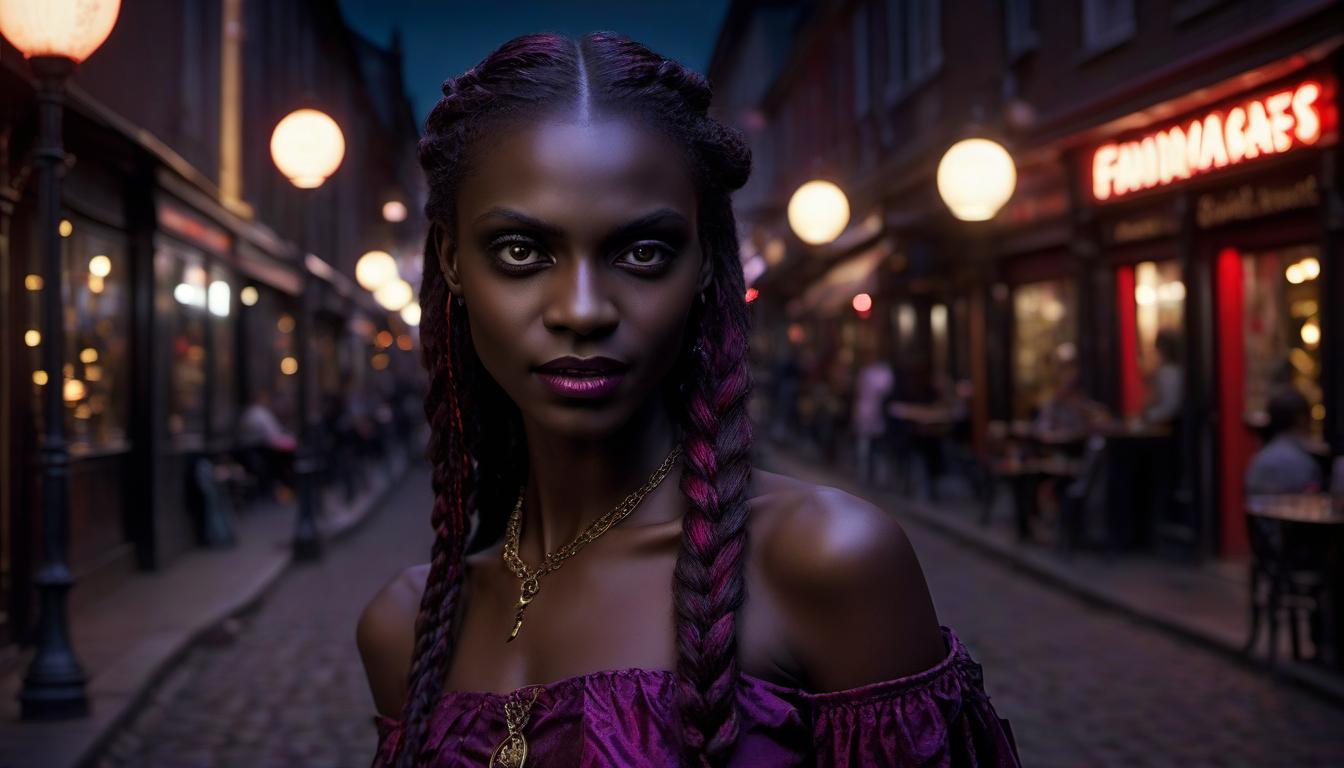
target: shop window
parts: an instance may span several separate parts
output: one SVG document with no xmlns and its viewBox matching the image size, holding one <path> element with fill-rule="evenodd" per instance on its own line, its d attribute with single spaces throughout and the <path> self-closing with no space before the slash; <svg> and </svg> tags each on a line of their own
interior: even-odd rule
<svg viewBox="0 0 1344 768">
<path fill-rule="evenodd" d="M 897 353 L 903 357 L 912 355 L 918 350 L 917 327 L 918 321 L 916 307 L 908 301 L 902 301 L 894 308 L 893 317 Z"/>
<path fill-rule="evenodd" d="M 1077 312 L 1075 283 L 1067 280 L 1054 280 L 1020 285 L 1013 291 L 1014 333 L 1013 345 L 1012 382 L 1014 418 L 1030 418 L 1040 406 L 1051 398 L 1058 387 L 1070 376 L 1076 375 L 1077 351 Z"/>
<path fill-rule="evenodd" d="M 212 367 L 211 424 L 213 435 L 227 437 L 233 434 L 238 413 L 237 368 L 235 361 L 237 340 L 235 335 L 237 320 L 235 308 L 237 304 L 232 273 L 225 268 L 217 265 L 210 270 L 210 282 L 207 291 L 207 308 L 210 322 Z"/>
<path fill-rule="evenodd" d="M 1313 244 L 1242 255 L 1244 354 L 1245 377 L 1244 381 L 1245 415 L 1248 424 L 1264 423 L 1266 406 L 1276 387 L 1295 386 L 1311 404 L 1314 429 L 1319 435 L 1325 418 L 1321 379 L 1322 307 L 1319 248 Z"/>
<path fill-rule="evenodd" d="M 1010 58 L 1015 58 L 1035 48 L 1038 44 L 1036 0 L 1006 0 L 1004 10 L 1006 45 Z"/>
<path fill-rule="evenodd" d="M 210 282 L 203 252 L 165 240 L 161 243 L 155 258 L 156 290 L 156 308 L 159 313 L 161 348 L 166 367 L 164 424 L 169 440 L 178 448 L 199 448 L 206 432 L 207 338 Z"/>
<path fill-rule="evenodd" d="M 887 82 L 886 91 L 888 99 L 895 99 L 903 92 L 907 78 L 906 53 L 906 23 L 905 12 L 906 0 L 886 0 L 886 24 Z"/>
<path fill-rule="evenodd" d="M 72 454 L 125 450 L 130 392 L 130 284 L 124 234 L 72 215 L 63 219 L 60 225 L 62 252 L 65 346 L 61 386 L 65 405 L 65 430 Z M 45 286 L 39 269 L 34 266 L 23 282 L 29 294 L 29 321 L 22 332 L 24 344 L 29 347 L 34 397 L 33 412 L 39 431 L 42 427 L 44 389 L 48 384 L 41 357 L 44 332 L 41 322 Z"/>
<path fill-rule="evenodd" d="M 243 403 L 252 402 L 262 391 L 270 395 L 272 409 L 289 431 L 297 432 L 299 419 L 296 411 L 298 382 L 298 363 L 295 340 L 297 302 L 285 294 L 260 284 L 249 284 L 240 289 L 240 322 L 244 355 L 240 362 L 245 365 Z"/>
<path fill-rule="evenodd" d="M 922 81 L 935 75 L 941 68 L 943 59 L 941 41 L 941 0 L 908 0 L 907 49 L 909 56 L 909 76 L 912 81 Z"/>
<path fill-rule="evenodd" d="M 852 44 L 854 75 L 853 79 L 854 99 L 854 112 L 856 116 L 862 117 L 868 114 L 871 105 L 870 92 L 871 87 L 870 72 L 869 21 L 871 7 L 866 3 L 862 3 L 855 9 L 851 18 Z"/>
<path fill-rule="evenodd" d="M 1158 351 L 1157 339 L 1163 332 L 1180 335 L 1184 322 L 1185 286 L 1181 278 L 1180 266 L 1175 260 L 1160 262 L 1142 262 L 1135 267 L 1135 284 L 1134 293 L 1137 352 L 1139 369 L 1145 377 L 1150 376 L 1156 371 L 1162 362 Z"/>
<path fill-rule="evenodd" d="M 950 360 L 949 316 L 947 304 L 938 303 L 933 305 L 930 309 L 930 332 L 932 352 L 932 367 L 936 383 L 942 377 L 952 375 Z"/>
<path fill-rule="evenodd" d="M 1135 14 L 1135 5 L 1133 0 L 1085 0 L 1082 7 L 1083 46 L 1086 53 L 1098 53 L 1116 46 L 1134 37 L 1136 27 Z"/>
<path fill-rule="evenodd" d="M 936 74 L 942 68 L 943 58 L 941 39 L 941 0 L 886 0 L 887 72 L 887 99 L 892 100 L 898 99 L 908 87 L 914 87 Z"/>
</svg>

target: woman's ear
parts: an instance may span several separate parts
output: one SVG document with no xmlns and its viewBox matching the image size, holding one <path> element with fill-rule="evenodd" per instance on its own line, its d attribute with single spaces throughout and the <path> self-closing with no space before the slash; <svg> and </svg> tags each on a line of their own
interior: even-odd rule
<svg viewBox="0 0 1344 768">
<path fill-rule="evenodd" d="M 461 296 L 461 283 L 457 267 L 457 250 L 454 243 L 443 225 L 436 222 L 431 225 L 430 235 L 433 245 L 433 249 L 439 261 L 440 270 L 450 290 L 454 295 Z"/>
</svg>

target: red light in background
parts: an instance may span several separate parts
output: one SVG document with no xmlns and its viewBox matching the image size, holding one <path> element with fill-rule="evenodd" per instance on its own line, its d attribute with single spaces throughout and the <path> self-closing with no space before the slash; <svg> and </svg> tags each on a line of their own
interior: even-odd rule
<svg viewBox="0 0 1344 768">
<path fill-rule="evenodd" d="M 873 301 L 870 295 L 866 293 L 860 293 L 855 295 L 852 301 L 852 306 L 854 310 L 862 315 L 870 311 L 873 305 Z"/>
<path fill-rule="evenodd" d="M 745 302 L 750 303 L 757 299 L 759 295 L 759 290 L 755 288 L 747 288 L 745 294 Z"/>
</svg>

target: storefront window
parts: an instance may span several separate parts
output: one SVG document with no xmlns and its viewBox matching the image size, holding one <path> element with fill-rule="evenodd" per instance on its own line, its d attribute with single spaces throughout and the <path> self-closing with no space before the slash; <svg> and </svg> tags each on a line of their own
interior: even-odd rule
<svg viewBox="0 0 1344 768">
<path fill-rule="evenodd" d="M 270 396 L 272 409 L 288 430 L 298 431 L 297 401 L 298 367 L 295 340 L 297 303 L 287 295 L 261 284 L 251 283 L 240 288 L 242 346 L 244 353 L 240 362 L 245 363 L 243 403 L 251 402 L 263 391 Z"/>
<path fill-rule="evenodd" d="M 941 377 L 953 375 L 950 366 L 949 313 L 947 304 L 938 303 L 933 305 L 930 309 L 930 332 L 932 348 L 932 361 L 935 383 L 939 381 Z"/>
<path fill-rule="evenodd" d="M 200 251 L 166 240 L 160 246 L 155 258 L 156 300 L 166 346 L 164 351 L 167 369 L 165 426 L 170 439 L 178 447 L 197 446 L 204 437 L 206 414 L 205 398 L 207 369 L 206 336 L 208 332 L 209 278 L 203 255 Z"/>
<path fill-rule="evenodd" d="M 211 426 L 213 436 L 226 438 L 232 435 L 237 417 L 237 398 L 235 354 L 236 303 L 232 273 L 225 268 L 217 265 L 210 270 L 210 282 L 207 291 L 207 307 L 210 317 L 211 334 L 212 374 Z"/>
<path fill-rule="evenodd" d="M 1144 262 L 1136 265 L 1134 275 L 1135 324 L 1139 369 L 1145 377 L 1151 375 L 1161 364 L 1157 347 L 1157 337 L 1163 332 L 1179 334 L 1183 326 L 1184 303 L 1186 293 L 1179 264 L 1173 260 L 1160 262 Z"/>
<path fill-rule="evenodd" d="M 1066 375 L 1073 375 L 1077 356 L 1076 287 L 1069 280 L 1052 280 L 1020 285 L 1013 290 L 1014 322 L 1013 365 L 1013 405 L 1015 418 L 1028 418 L 1051 397 Z"/>
<path fill-rule="evenodd" d="M 1244 283 L 1245 378 L 1244 382 L 1246 417 L 1249 423 L 1262 423 L 1268 400 L 1277 386 L 1295 386 L 1311 404 L 1313 425 L 1319 434 L 1326 413 L 1320 384 L 1322 327 L 1321 318 L 1320 251 L 1316 245 L 1303 245 L 1242 255 L 1242 272 Z"/>
<path fill-rule="evenodd" d="M 63 219 L 60 226 L 64 278 L 63 299 L 65 342 L 62 389 L 66 410 L 65 430 L 73 453 L 125 449 L 129 401 L 129 360 L 130 282 L 124 235 L 73 215 Z M 48 379 L 41 363 L 43 331 L 40 321 L 45 284 L 36 265 L 23 282 L 30 295 L 30 322 L 23 332 L 23 343 L 30 348 L 34 398 L 33 411 L 40 430 L 44 411 L 42 399 Z"/>
</svg>

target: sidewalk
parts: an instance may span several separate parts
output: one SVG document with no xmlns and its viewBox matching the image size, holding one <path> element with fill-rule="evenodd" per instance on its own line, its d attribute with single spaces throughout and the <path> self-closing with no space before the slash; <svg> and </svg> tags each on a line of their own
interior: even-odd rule
<svg viewBox="0 0 1344 768">
<path fill-rule="evenodd" d="M 193 550 L 159 571 L 137 574 L 112 593 L 71 616 L 72 645 L 87 677 L 91 712 L 87 718 L 51 723 L 21 722 L 17 697 L 32 649 L 0 678 L 0 768 L 76 768 L 96 754 L 99 747 L 191 645 L 228 624 L 230 618 L 257 603 L 291 563 L 291 542 L 295 521 L 295 505 L 271 502 L 250 507 L 237 516 L 236 546 L 227 549 Z M 398 455 L 372 468 L 370 485 L 348 504 L 340 493 L 326 492 L 319 526 L 325 541 L 344 536 L 358 526 L 405 473 L 408 461 Z"/>
<path fill-rule="evenodd" d="M 1249 632 L 1247 569 L 1245 562 L 1221 561 L 1199 564 L 1178 563 L 1143 554 L 1127 554 L 1109 559 L 1090 552 L 1066 554 L 1044 544 L 1021 544 L 1017 539 L 1008 515 L 999 509 L 990 525 L 981 525 L 979 503 L 964 497 L 933 503 L 901 495 L 895 491 L 860 485 L 853 477 L 819 461 L 790 452 L 780 446 L 762 443 L 757 446 L 762 464 L 773 470 L 841 489 L 867 499 L 914 522 L 937 531 L 1092 604 L 1114 610 L 1146 624 L 1177 635 L 1266 671 L 1264 635 L 1253 659 L 1241 653 Z M 1292 661 L 1284 643 L 1274 674 L 1336 702 L 1344 702 L 1344 679 L 1313 666 Z"/>
</svg>

